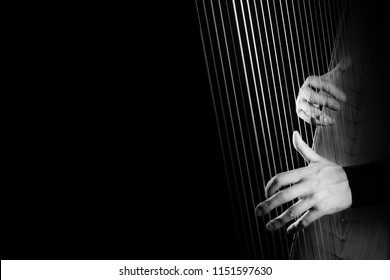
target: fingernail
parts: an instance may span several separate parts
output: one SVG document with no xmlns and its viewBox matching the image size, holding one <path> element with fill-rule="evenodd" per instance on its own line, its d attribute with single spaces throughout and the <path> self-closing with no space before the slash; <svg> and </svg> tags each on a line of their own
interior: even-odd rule
<svg viewBox="0 0 390 280">
<path fill-rule="evenodd" d="M 298 230 L 299 229 L 295 226 L 292 227 L 287 229 L 287 234 L 293 234 L 297 232 Z"/>
<path fill-rule="evenodd" d="M 334 123 L 333 119 L 332 119 L 328 117 L 324 117 L 323 121 L 324 121 L 325 124 L 329 125 L 334 124 Z"/>
<path fill-rule="evenodd" d="M 262 216 L 263 212 L 259 206 L 256 210 L 256 215 L 258 216 Z"/>
<path fill-rule="evenodd" d="M 274 228 L 273 224 L 270 222 L 268 224 L 267 222 L 266 228 L 268 231 L 272 231 Z"/>
</svg>

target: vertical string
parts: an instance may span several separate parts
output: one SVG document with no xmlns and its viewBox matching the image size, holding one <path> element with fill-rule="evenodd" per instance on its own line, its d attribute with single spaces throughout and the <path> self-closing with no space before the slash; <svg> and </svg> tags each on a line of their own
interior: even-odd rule
<svg viewBox="0 0 390 280">
<path fill-rule="evenodd" d="M 236 7 L 235 0 L 233 0 L 233 7 L 236 23 L 237 30 L 238 34 L 240 50 L 243 64 L 244 64 L 244 68 L 245 80 L 247 86 L 248 98 L 250 104 L 250 108 L 252 120 L 254 128 L 254 132 L 256 140 L 257 150 L 258 151 L 260 150 L 258 146 L 258 141 L 256 125 L 254 116 L 253 107 L 250 94 L 250 89 L 247 71 L 246 70 L 246 65 L 243 48 L 240 29 L 239 27 L 237 11 Z M 251 53 L 249 50 L 251 68 L 253 74 L 253 65 L 252 60 Z M 243 17 L 245 30 L 246 30 L 246 24 L 245 17 Z M 257 95 L 257 88 L 256 83 L 254 83 L 256 95 Z M 248 37 L 247 35 L 246 33 L 246 37 Z M 249 45 L 248 43 L 248 47 L 250 47 Z M 259 157 L 260 159 L 260 154 Z"/>
<path fill-rule="evenodd" d="M 227 178 L 228 189 L 229 191 L 229 195 L 233 209 L 233 214 L 236 232 L 239 242 L 241 255 L 243 255 L 240 236 L 238 232 L 238 225 L 236 213 L 234 207 L 232 189 L 231 182 L 228 170 L 226 157 L 224 147 L 221 129 L 219 121 L 218 110 L 217 111 L 216 100 L 210 72 L 209 60 L 208 58 L 204 39 L 202 22 L 200 18 L 199 7 L 197 1 L 195 1 L 196 8 L 200 27 L 201 40 L 206 64 L 206 68 L 210 87 L 213 106 L 216 120 L 218 133 L 221 146 L 221 150 L 223 159 L 224 167 Z M 240 211 L 241 217 L 241 221 L 243 221 L 242 209 L 240 203 L 239 204 Z M 248 241 L 245 233 L 245 240 L 248 249 Z M 210 43 L 211 45 L 211 40 Z"/>
<path fill-rule="evenodd" d="M 274 83 L 276 101 L 280 127 L 282 131 L 287 131 L 288 145 L 291 157 L 292 158 L 291 148 L 290 131 L 288 126 L 285 106 L 284 95 L 287 94 L 287 91 L 284 91 L 282 84 L 280 71 L 279 64 L 279 60 L 277 52 L 277 48 L 275 40 L 273 23 L 270 11 L 270 5 L 268 0 L 267 0 L 267 4 L 268 14 L 270 21 L 272 39 L 274 54 L 276 61 L 277 77 L 278 77 L 280 93 L 285 122 L 285 126 L 286 130 L 283 129 L 283 125 L 281 121 L 282 117 L 280 113 L 278 93 L 276 89 L 275 80 Z M 286 149 L 286 145 L 283 132 L 281 132 L 284 153 L 287 171 L 291 169 L 288 163 L 288 157 Z M 279 46 L 281 49 L 278 21 L 276 14 L 276 9 L 274 0 L 273 0 L 273 4 L 275 15 L 275 19 L 276 23 Z M 281 50 L 280 55 L 283 69 L 284 71 L 284 63 L 283 54 Z M 284 234 L 286 244 L 288 249 L 288 242 L 286 234 Z M 283 206 L 281 206 L 282 212 L 286 211 Z M 281 167 L 283 162 L 280 162 Z M 287 204 L 287 209 L 289 206 Z"/>
<path fill-rule="evenodd" d="M 356 71 L 355 66 L 356 68 L 356 57 L 354 51 L 358 45 L 354 44 L 355 48 L 351 50 L 350 47 L 350 42 L 351 38 L 347 36 L 346 24 L 345 22 L 344 34 L 346 41 L 348 38 L 347 44 L 345 44 L 345 52 L 351 57 L 352 61 L 351 69 L 352 73 L 353 81 L 353 92 L 355 99 L 355 107 L 352 103 L 352 100 L 347 101 L 346 106 L 349 110 L 349 119 L 350 117 L 349 124 L 354 128 L 350 131 L 354 132 L 355 130 L 354 126 L 357 126 L 356 119 L 357 110 L 356 112 L 357 100 Z M 345 135 L 347 140 L 349 140 L 349 147 L 348 160 L 343 160 L 348 167 L 353 162 L 352 157 L 355 156 L 353 148 L 354 147 L 353 143 L 353 139 L 354 135 Z M 348 26 L 350 35 L 353 36 L 351 28 L 353 15 L 353 10 L 351 6 L 349 6 L 349 10 L 348 19 L 350 25 Z M 340 212 L 341 218 L 339 221 L 340 227 L 342 230 L 341 223 L 341 219 L 344 219 L 344 212 Z M 344 10 L 344 17 L 346 17 L 348 2 L 346 2 Z M 344 239 L 343 233 L 341 230 L 341 238 Z M 344 133 L 349 133 L 346 129 Z"/>
<path fill-rule="evenodd" d="M 244 112 L 244 117 L 246 122 L 246 126 L 249 130 L 250 125 L 248 123 L 247 118 L 248 120 L 248 115 L 247 110 L 244 99 L 244 92 L 242 88 L 241 75 L 238 75 L 239 82 L 241 95 L 241 99 L 243 104 Z M 227 9 L 228 18 L 232 39 L 233 37 L 232 31 L 233 29 L 231 22 L 230 14 L 230 10 L 228 5 L 226 5 Z M 251 154 L 255 155 L 254 154 L 254 151 L 251 138 L 249 134 L 249 141 Z M 237 63 L 238 61 L 237 54 L 235 46 L 236 45 L 232 43 L 235 60 Z M 253 161 L 252 162 L 254 167 L 257 185 L 258 186 L 260 185 L 257 180 L 256 165 L 254 161 L 254 157 L 252 157 Z M 263 182 L 265 180 L 263 168 L 261 159 L 259 159 L 260 161 L 261 170 L 261 174 Z M 267 235 L 265 235 L 269 254 L 270 256 L 271 251 L 269 247 L 269 244 Z M 272 239 L 272 243 L 275 249 L 276 244 L 274 238 L 273 234 L 271 237 Z M 261 196 L 261 192 L 259 192 L 260 200 L 261 202 L 263 199 Z M 236 64 L 237 72 L 240 73 L 238 69 L 238 64 Z M 262 219 L 264 227 L 265 228 L 264 218 Z M 261 127 L 262 127 L 263 130 L 263 124 Z M 253 132 L 256 133 L 256 131 Z"/>
<path fill-rule="evenodd" d="M 213 48 L 211 46 L 212 59 L 216 76 L 217 87 L 219 96 L 219 100 L 222 108 L 222 113 L 225 130 L 228 145 L 229 155 L 231 159 L 231 163 L 233 167 L 233 176 L 236 188 L 237 197 L 239 197 L 237 180 L 236 169 L 233 159 L 232 150 L 229 136 L 228 127 L 225 114 L 225 110 L 222 99 L 222 94 L 218 76 L 218 72 Z M 250 247 L 248 242 L 249 242 L 246 238 L 247 245 L 248 250 L 254 249 L 254 240 L 249 213 L 246 213 L 246 218 L 244 218 L 241 203 L 239 199 L 238 200 L 241 212 L 242 219 L 245 238 L 247 236 L 244 222 L 247 219 L 249 223 L 250 236 L 252 244 Z M 208 18 L 204 0 L 203 1 L 203 5 L 205 16 L 207 29 L 210 43 L 212 42 L 211 33 L 209 26 Z M 249 210 L 246 208 L 246 212 Z"/>
<path fill-rule="evenodd" d="M 283 109 L 285 117 L 285 122 L 286 128 L 288 128 L 287 119 L 287 115 L 284 101 L 283 96 L 286 95 L 287 99 L 289 115 L 290 125 L 291 129 L 289 129 L 287 134 L 289 147 L 290 156 L 292 164 L 292 169 L 295 169 L 295 166 L 292 153 L 294 149 L 291 146 L 291 142 L 290 136 L 293 130 L 294 125 L 293 124 L 293 119 L 291 109 L 292 107 L 290 102 L 290 98 L 288 92 L 287 83 L 286 70 L 284 55 L 283 55 L 281 39 L 279 26 L 277 14 L 277 9 L 275 4 L 275 0 L 273 0 L 273 4 L 274 14 L 276 21 L 277 34 L 278 36 L 279 49 L 281 56 L 283 75 L 283 79 L 285 81 L 285 94 L 282 94 Z M 288 44 L 287 35 L 285 32 L 285 29 L 283 29 L 284 33 L 283 32 L 285 43 L 287 50 L 288 61 L 290 64 L 290 57 Z M 282 5 L 279 0 L 282 21 L 284 26 L 283 6 Z M 298 154 L 296 151 L 294 154 L 298 163 Z M 291 80 L 293 85 L 294 85 L 292 76 L 291 72 Z M 290 66 L 290 71 L 292 71 L 291 68 L 291 63 Z M 280 80 L 279 78 L 280 84 L 282 84 Z M 295 93 L 295 86 L 294 91 Z M 287 159 L 287 154 L 286 157 Z"/>
<path fill-rule="evenodd" d="M 292 133 L 294 125 L 293 124 L 293 119 L 291 111 L 291 105 L 289 96 L 288 91 L 286 72 L 285 57 L 282 50 L 282 45 L 279 26 L 279 22 L 277 14 L 277 10 L 275 0 L 273 0 L 273 6 L 274 16 L 276 24 L 277 35 L 280 55 L 282 64 L 283 78 L 285 86 L 283 92 L 281 78 L 280 73 L 279 76 L 279 82 L 281 90 L 281 94 L 282 100 L 285 123 L 287 131 L 287 143 L 288 141 L 292 169 L 294 170 L 295 166 L 293 157 L 292 152 L 293 154 L 293 149 L 291 146 L 291 142 L 290 136 Z M 285 29 L 283 29 L 284 41 L 287 48 L 287 55 L 290 64 L 290 59 L 289 55 L 287 35 L 285 32 Z M 286 95 L 288 105 L 289 115 L 287 116 L 284 99 L 284 95 Z M 280 6 L 281 16 L 284 25 L 283 7 L 279 1 Z M 295 198 L 295 200 L 287 204 L 287 208 L 291 207 L 295 203 L 299 200 Z M 289 260 L 293 256 L 291 255 L 293 243 L 289 253 Z M 298 155 L 296 151 L 294 154 L 296 159 L 298 163 Z M 288 124 L 287 119 L 290 119 L 291 129 L 289 128 Z M 286 162 L 289 155 L 285 154 Z M 287 163 L 287 169 L 290 170 L 290 168 Z M 291 79 L 292 84 L 294 84 L 292 77 Z M 284 230 L 286 230 L 286 226 L 283 226 Z M 291 70 L 291 63 L 290 65 L 290 72 Z M 295 93 L 295 86 L 293 90 Z M 276 45 L 275 47 L 275 53 L 276 51 Z M 279 68 L 277 72 L 279 73 Z"/>
<path fill-rule="evenodd" d="M 251 16 L 252 15 L 249 3 L 247 0 L 247 7 L 249 14 L 249 28 L 251 35 L 256 64 L 257 68 L 259 72 L 256 76 L 254 69 L 252 59 L 251 61 L 252 73 L 255 84 L 256 97 L 258 112 L 260 117 L 263 139 L 266 153 L 268 153 L 267 141 L 265 137 L 266 134 L 264 130 L 264 124 L 260 107 L 260 103 L 256 83 L 256 77 L 259 76 L 260 90 L 262 94 L 263 100 L 263 105 L 265 106 L 265 102 L 264 91 L 262 80 L 260 74 L 259 58 L 258 57 L 256 41 L 254 34 L 254 28 Z M 273 149 L 273 144 L 271 138 L 267 108 L 264 107 L 266 120 L 265 121 L 266 124 L 271 147 L 270 147 L 272 158 L 274 168 L 276 168 L 275 163 L 275 156 L 273 152 L 274 148 Z M 271 172 L 270 158 L 267 154 L 267 163 L 269 172 Z M 246 34 L 248 41 L 249 39 L 248 34 L 246 29 Z M 263 181 L 265 184 L 266 180 L 263 175 Z M 271 234 L 273 240 L 274 242 L 274 234 Z M 284 252 L 282 246 L 282 252 L 285 259 Z M 261 36 L 260 38 L 260 43 L 262 44 Z M 268 214 L 268 218 L 271 218 L 270 214 Z M 279 239 L 281 239 L 281 236 L 279 232 Z M 243 10 L 242 2 L 241 0 L 241 6 Z M 268 85 L 268 76 L 266 79 Z M 248 46 L 250 46 L 249 40 L 248 42 Z M 246 21 L 245 24 L 246 27 Z M 251 52 L 251 50 L 248 51 Z M 251 54 L 250 57 L 251 59 Z"/>
<path fill-rule="evenodd" d="M 356 47 L 353 50 L 353 55 L 351 52 L 352 64 L 352 68 L 354 80 L 354 86 L 355 106 L 353 106 L 354 110 L 354 121 L 358 122 L 357 121 L 357 111 L 360 105 L 358 101 L 358 95 L 361 94 L 362 85 L 358 83 L 362 80 L 360 79 L 362 72 L 361 66 L 362 56 L 361 52 L 362 50 L 362 45 L 359 39 L 358 31 L 357 26 L 357 20 L 356 16 L 362 7 L 359 6 L 354 9 L 351 1 L 349 1 L 349 6 L 350 12 L 349 10 L 350 16 L 349 14 L 350 27 L 349 27 L 352 38 L 353 43 L 351 44 Z M 350 229 L 347 239 L 351 240 L 353 233 Z M 359 153 L 358 155 L 354 155 L 356 159 L 354 162 L 355 163 L 359 162 L 358 158 L 360 157 Z M 351 135 L 351 140 L 355 141 L 357 137 L 356 135 Z M 356 83 L 356 76 L 360 80 Z M 345 219 L 343 212 L 342 214 L 342 219 Z M 361 133 L 355 130 L 354 130 L 354 133 Z M 356 144 L 356 142 L 353 143 Z"/>
<path fill-rule="evenodd" d="M 339 0 L 333 0 L 337 3 L 333 3 L 333 12 L 334 16 L 337 16 L 338 20 L 338 25 L 336 28 L 336 35 L 333 37 L 335 38 L 334 43 L 333 53 L 332 55 L 335 62 L 333 66 L 333 67 L 336 66 L 338 57 L 337 58 L 338 52 L 342 51 L 339 49 L 342 48 L 342 44 L 341 39 L 342 34 L 341 30 L 343 25 L 342 21 L 342 17 L 339 11 L 338 10 L 338 5 L 337 1 Z M 332 236 L 334 241 L 334 239 L 335 235 L 337 239 L 337 237 L 339 228 L 339 224 L 336 219 L 337 214 L 333 214 L 335 215 L 332 215 L 333 223 L 331 223 L 332 228 L 333 232 L 334 232 Z M 338 245 L 336 251 L 336 245 L 334 255 L 335 259 L 338 259 L 341 254 L 341 249 L 339 245 Z M 338 147 L 340 160 L 342 159 L 341 151 L 342 150 Z M 341 123 L 341 125 L 344 125 L 344 120 Z M 343 143 L 339 142 L 338 146 Z M 330 4 L 329 7 L 329 11 L 331 14 L 330 9 Z M 344 119 L 344 115 L 343 118 Z"/>
<path fill-rule="evenodd" d="M 245 18 L 242 0 L 240 0 L 240 5 L 243 13 L 243 17 L 245 34 L 246 42 L 248 46 L 249 52 L 250 64 L 252 75 L 254 81 L 254 85 L 256 97 L 256 99 L 259 105 L 258 92 L 256 78 L 254 71 L 253 61 L 250 46 L 248 33 L 246 20 Z M 238 27 L 240 45 L 242 56 L 244 62 L 244 54 L 243 54 L 241 38 L 239 29 Z M 262 112 L 259 112 L 262 130 L 264 126 L 262 118 L 261 113 Z M 250 105 L 252 116 L 253 120 L 254 119 L 252 102 L 251 101 Z M 258 143 L 257 132 L 256 134 L 256 142 L 258 150 L 259 151 Z M 237 20 L 237 12 L 235 7 L 234 5 L 234 10 L 236 18 L 236 22 Z M 248 84 L 248 78 L 246 74 L 246 80 Z M 256 54 L 256 46 L 254 46 L 255 52 Z M 261 81 L 260 79 L 260 84 L 262 88 L 262 85 Z M 266 147 L 266 154 L 268 149 Z M 272 146 L 271 148 L 271 154 L 272 152 Z M 268 122 L 267 120 L 267 124 L 268 126 Z M 261 160 L 260 155 L 259 158 Z M 269 158 L 267 155 L 267 159 Z M 274 158 L 272 155 L 272 159 Z M 249 90 L 248 92 L 249 95 Z M 267 113 L 266 116 L 267 118 Z M 249 85 L 248 88 L 249 89 Z M 256 127 L 255 130 L 256 131 Z"/>
<path fill-rule="evenodd" d="M 345 23 L 345 13 L 343 7 L 339 5 L 340 1 L 336 1 L 335 9 L 338 14 L 339 20 L 338 40 L 336 46 L 341 54 L 346 58 L 346 53 L 344 50 L 345 47 L 344 42 L 344 38 L 343 29 L 344 31 L 346 26 Z M 336 236 L 340 241 L 342 234 L 342 229 L 340 221 L 340 213 L 335 213 L 333 216 L 334 218 L 337 236 Z M 348 145 L 345 141 L 346 124 L 345 115 L 345 111 L 341 114 L 343 119 L 340 125 L 345 127 L 341 130 L 344 131 L 344 135 L 339 135 L 345 140 L 341 143 Z M 340 163 L 345 161 L 345 154 L 340 153 Z M 339 247 L 339 252 L 336 258 L 340 259 L 342 254 L 341 245 Z M 344 87 L 344 80 L 341 76 L 341 83 L 343 89 Z M 348 150 L 348 146 L 339 150 L 342 152 L 342 149 Z M 337 59 L 337 55 L 335 58 Z M 343 108 L 346 109 L 348 108 Z"/>
<path fill-rule="evenodd" d="M 260 25 L 258 17 L 259 14 L 257 8 L 256 2 L 254 2 L 255 13 L 256 17 L 256 21 L 259 34 L 261 51 L 263 58 L 263 62 L 264 66 L 267 85 L 268 96 L 270 103 L 271 116 L 273 121 L 274 128 L 276 128 L 275 118 L 274 113 L 272 109 L 274 108 L 272 100 L 268 74 L 267 67 L 265 63 L 266 61 L 264 51 L 264 47 L 262 42 L 261 37 Z M 262 7 L 262 2 L 260 2 L 262 11 L 263 22 L 264 26 L 268 52 L 270 63 L 272 78 L 275 89 L 275 81 L 273 75 L 273 68 L 271 60 L 271 54 L 269 48 L 269 43 L 266 25 L 263 6 Z M 263 101 L 263 106 L 265 113 L 267 125 L 269 140 L 271 144 L 271 149 L 273 150 L 273 143 L 269 126 L 267 107 L 265 100 L 265 96 L 263 86 L 261 86 L 261 89 Z M 281 241 L 282 246 L 281 246 L 283 257 L 285 260 L 289 254 L 284 252 L 288 247 L 288 242 L 285 236 L 284 241 L 287 244 L 283 245 L 283 241 Z M 277 173 L 278 171 L 274 158 L 273 159 L 273 164 L 274 172 Z M 276 214 L 279 215 L 279 209 L 283 212 L 283 208 L 281 207 L 275 209 Z M 269 178 L 273 177 L 271 167 L 269 170 Z M 259 69 L 259 62 L 256 50 L 256 61 Z M 278 142 L 276 140 L 277 147 L 277 151 L 280 151 Z M 279 232 L 278 230 L 279 238 L 282 239 L 280 230 Z M 278 134 L 275 129 L 275 135 L 277 139 Z M 280 153 L 278 153 L 279 157 L 279 162 L 281 163 Z M 259 105 L 259 111 L 260 109 L 260 103 Z M 283 246 L 287 245 L 286 247 Z"/>
<path fill-rule="evenodd" d="M 299 55 L 302 74 L 302 80 L 297 82 L 300 86 L 301 85 L 306 76 L 305 73 L 304 68 L 304 64 L 302 60 L 303 55 L 302 54 L 301 45 L 301 41 L 298 30 L 297 18 L 295 10 L 294 4 L 292 5 L 293 13 L 295 30 L 297 38 L 298 47 L 298 51 Z M 305 232 L 307 231 L 309 236 L 311 236 L 311 230 L 312 229 L 308 228 L 302 230 L 302 234 L 304 241 L 306 256 L 308 256 L 308 249 L 307 242 L 309 242 L 313 258 L 314 256 L 314 250 L 311 238 L 307 241 L 306 240 L 306 236 Z M 307 55 L 306 46 L 307 45 L 303 44 L 303 48 L 305 56 L 305 60 L 307 68 L 308 70 L 308 60 Z M 308 138 L 307 125 L 306 125 L 304 121 L 303 123 L 305 130 L 305 134 L 307 140 Z M 301 10 L 299 3 L 299 1 L 297 1 L 298 5 L 298 8 L 299 18 L 302 18 L 300 10 Z M 297 67 L 297 62 L 294 56 L 295 65 L 296 65 L 295 69 L 298 74 Z M 303 40 L 303 24 L 301 24 L 302 38 Z M 305 160 L 304 163 L 306 167 L 308 164 Z M 287 2 L 286 4 L 286 5 L 288 9 Z M 288 19 L 289 17 L 289 12 L 288 14 Z M 293 51 L 294 55 L 295 57 L 295 53 Z M 290 25 L 290 29 L 291 31 L 291 27 Z"/>
<path fill-rule="evenodd" d="M 335 13 L 338 15 L 339 21 L 336 43 L 335 43 L 337 50 L 335 54 L 334 58 L 337 59 L 337 51 L 338 51 L 345 56 L 340 58 L 346 58 L 348 54 L 345 50 L 345 44 L 344 40 L 346 39 L 345 35 L 346 23 L 345 19 L 346 15 L 346 6 L 340 6 L 337 1 L 335 6 L 334 4 Z M 340 152 L 339 164 L 345 163 L 345 156 L 341 153 L 341 149 L 348 150 L 348 143 L 345 143 L 347 147 L 339 147 L 342 143 L 346 142 L 346 134 L 347 129 L 345 125 L 346 123 L 345 116 L 345 112 L 341 112 L 342 116 L 342 120 L 340 126 L 343 126 L 342 131 L 344 131 L 344 135 L 339 135 L 341 139 L 345 139 L 339 143 L 338 148 Z M 336 236 L 339 241 L 343 241 L 342 233 L 341 220 L 340 215 L 343 215 L 340 213 L 335 213 L 333 216 L 334 223 L 337 236 Z M 339 247 L 339 253 L 335 257 L 340 260 L 342 252 L 341 249 L 341 245 L 337 247 Z M 344 81 L 344 77 L 341 75 L 341 87 L 345 89 Z M 348 110 L 348 108 L 344 108 L 344 111 Z"/>
<path fill-rule="evenodd" d="M 309 48 L 311 60 L 310 60 L 312 65 L 312 69 L 314 72 L 314 67 L 312 53 L 309 29 L 307 18 L 307 15 L 305 5 L 304 6 L 304 12 L 306 24 L 306 29 L 308 33 L 309 39 Z M 318 238 L 316 222 L 313 223 L 315 238 L 317 246 L 318 253 L 319 257 L 320 255 L 318 244 Z M 306 65 L 309 72 L 309 62 L 307 54 L 306 44 L 303 44 L 303 49 L 304 49 Z M 298 2 L 298 10 L 299 18 L 303 18 L 301 14 L 301 10 L 300 1 L 296 1 Z M 313 256 L 313 259 L 315 255 L 314 252 L 313 243 L 310 238 L 311 243 L 311 247 Z M 311 124 L 310 127 L 311 139 L 313 139 L 313 130 Z M 301 24 L 301 29 L 303 39 L 305 37 L 304 35 L 303 24 Z M 309 236 L 313 236 L 310 233 L 311 229 L 309 228 L 308 227 L 309 235 Z M 305 2 L 302 3 L 305 4 Z"/>
<path fill-rule="evenodd" d="M 326 6 L 326 2 L 324 2 L 324 7 L 325 19 L 326 23 L 325 24 L 327 31 L 328 43 L 328 47 L 330 51 L 330 56 L 329 60 L 326 52 L 326 60 L 328 63 L 328 71 L 331 71 L 332 63 L 333 65 L 331 54 L 332 56 L 332 49 L 335 48 L 332 43 L 332 42 L 331 38 L 335 38 L 334 34 L 333 33 L 333 28 L 332 21 L 333 23 L 332 14 L 328 15 L 328 10 Z M 328 218 L 328 222 L 330 226 L 330 234 L 327 236 L 331 238 L 331 243 L 333 246 L 333 255 L 336 256 L 336 245 L 335 243 L 333 229 L 334 225 L 333 225 L 331 216 L 329 214 Z M 330 5 L 328 0 L 328 6 L 330 12 Z M 331 27 L 329 31 L 329 23 L 330 22 Z M 332 117 L 330 113 L 330 110 L 329 112 L 329 116 Z M 320 8 L 321 6 L 320 1 L 319 2 Z M 323 24 L 322 20 L 321 18 L 321 23 Z M 329 22 L 328 21 L 328 17 L 329 18 Z M 320 12 L 321 14 L 321 9 Z"/>
<path fill-rule="evenodd" d="M 283 28 L 286 39 L 286 44 L 287 52 L 289 67 L 290 77 L 292 82 L 293 92 L 296 101 L 297 98 L 297 92 L 295 85 L 291 63 L 289 44 L 288 44 L 286 28 L 284 17 L 283 9 L 282 0 L 279 0 L 280 5 L 281 9 L 281 15 Z M 290 14 L 287 1 L 285 1 L 286 5 L 287 14 L 289 27 L 289 31 L 291 42 L 293 56 L 294 60 L 295 70 L 297 81 L 297 85 L 301 84 L 300 83 L 299 78 L 299 72 L 297 68 L 297 63 L 296 59 L 294 43 L 292 35 L 293 31 L 291 27 L 291 22 L 289 14 Z M 293 242 L 297 242 L 295 241 L 298 240 L 298 247 L 300 251 L 300 255 L 302 255 L 302 246 L 300 243 L 300 239 L 298 234 L 294 234 Z M 301 126 L 299 118 L 297 114 L 295 114 L 296 119 L 297 117 L 298 128 L 300 135 L 303 135 Z M 307 250 L 307 246 L 305 236 L 303 233 L 304 243 L 304 247 L 306 251 L 306 255 L 308 255 Z M 292 247 L 290 254 L 290 260 L 292 257 L 293 249 Z M 295 149 L 295 154 L 298 158 L 298 153 Z M 288 107 L 291 107 L 290 103 Z M 299 160 L 297 157 L 297 163 Z M 294 170 L 296 168 L 293 166 Z M 306 133 L 307 136 L 307 130 Z M 306 127 L 305 128 L 306 131 Z"/>
<path fill-rule="evenodd" d="M 320 56 L 322 68 L 326 65 L 328 60 L 324 61 L 323 54 L 322 46 L 321 41 L 318 45 L 319 45 L 319 51 L 317 52 L 317 44 L 314 44 L 315 55 L 316 57 L 318 75 L 321 75 L 322 72 L 319 67 L 320 63 L 318 59 L 318 53 L 320 54 L 319 57 Z M 319 229 L 320 233 L 323 251 L 324 255 L 324 259 L 327 259 L 325 248 L 324 240 L 323 236 L 324 232 L 322 228 L 322 221 L 318 220 Z M 313 39 L 316 38 L 314 31 L 313 15 L 311 5 L 309 0 L 309 8 L 310 20 L 313 27 L 312 30 Z M 329 145 L 331 144 L 325 142 L 325 153 L 326 157 L 330 150 Z M 317 30 L 319 30 L 318 22 L 318 18 L 316 9 L 314 7 L 314 14 L 315 14 Z M 329 131 L 326 127 L 324 132 L 328 135 L 329 135 Z M 322 23 L 322 16 L 320 13 L 321 19 L 321 25 Z M 324 32 L 322 29 L 322 33 L 324 36 Z M 327 143 L 328 145 L 328 150 L 327 147 Z M 320 129 L 319 127 L 316 129 Z"/>
<path fill-rule="evenodd" d="M 215 28 L 217 45 L 219 53 L 220 60 L 222 67 L 222 71 L 223 79 L 226 91 L 226 97 L 228 105 L 228 110 L 230 118 L 232 125 L 233 134 L 233 138 L 236 150 L 236 154 L 238 159 L 238 164 L 241 180 L 241 184 L 243 191 L 245 204 L 247 208 L 250 207 L 247 199 L 247 195 L 245 185 L 243 178 L 242 170 L 239 151 L 236 137 L 236 133 L 233 120 L 232 111 L 230 103 L 229 94 L 226 78 L 223 62 L 222 53 L 219 38 L 215 16 L 214 9 L 211 1 L 211 9 Z M 249 183 L 250 197 L 252 201 L 252 205 L 251 209 L 255 209 L 255 204 L 252 187 L 251 181 L 249 178 Z M 259 241 L 261 247 L 261 239 L 258 225 L 258 221 L 259 220 L 255 219 L 257 233 Z M 252 232 L 250 215 L 251 216 L 249 209 L 248 211 L 248 217 L 249 225 L 251 232 Z M 255 260 L 257 257 L 256 248 L 257 247 L 253 246 L 254 252 Z M 247 164 L 246 153 L 244 150 L 245 161 Z M 248 171 L 248 176 L 250 179 L 250 175 Z M 252 245 L 256 245 L 255 244 L 254 240 Z M 263 253 L 262 248 L 261 249 L 261 253 Z"/>
</svg>

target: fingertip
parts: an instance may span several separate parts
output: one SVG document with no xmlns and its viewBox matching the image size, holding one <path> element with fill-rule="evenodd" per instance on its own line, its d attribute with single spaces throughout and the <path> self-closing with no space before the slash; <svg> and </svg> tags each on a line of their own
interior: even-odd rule
<svg viewBox="0 0 390 280">
<path fill-rule="evenodd" d="M 255 212 L 256 216 L 262 216 L 264 213 L 261 208 L 260 205 L 256 207 Z"/>
<path fill-rule="evenodd" d="M 330 126 L 334 125 L 335 121 L 335 120 L 328 116 L 324 116 L 323 120 L 323 124 L 326 126 Z"/>
<path fill-rule="evenodd" d="M 268 231 L 273 231 L 274 230 L 274 226 L 272 222 L 268 222 L 270 223 L 267 223 L 266 228 Z"/>
<path fill-rule="evenodd" d="M 296 232 L 296 230 L 293 230 L 297 228 L 292 225 L 291 226 L 289 226 L 287 230 L 287 234 L 292 234 Z"/>
<path fill-rule="evenodd" d="M 301 138 L 299 133 L 298 131 L 294 131 L 293 134 L 293 145 L 295 149 L 297 149 L 298 143 L 300 138 Z"/>
</svg>

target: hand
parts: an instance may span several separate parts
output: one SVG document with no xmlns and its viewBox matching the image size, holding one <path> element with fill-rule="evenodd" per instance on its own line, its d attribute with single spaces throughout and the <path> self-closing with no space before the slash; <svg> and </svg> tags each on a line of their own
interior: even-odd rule
<svg viewBox="0 0 390 280">
<path fill-rule="evenodd" d="M 312 76 L 308 77 L 300 89 L 296 102 L 296 112 L 300 118 L 309 123 L 321 126 L 329 126 L 335 124 L 335 120 L 321 110 L 321 105 L 336 111 L 340 110 L 340 102 L 345 102 L 347 99 L 345 93 L 340 89 L 334 85 L 334 82 L 339 79 L 342 74 L 351 66 L 351 58 L 348 57 L 342 60 L 336 67 L 326 74 L 322 76 Z"/>
<path fill-rule="evenodd" d="M 280 228 L 295 218 L 298 218 L 302 213 L 306 213 L 288 227 L 287 233 L 292 233 L 306 227 L 314 221 L 325 215 L 336 213 L 350 207 L 352 203 L 352 196 L 347 177 L 342 167 L 325 159 L 313 151 L 302 139 L 298 132 L 293 132 L 293 144 L 295 148 L 310 164 L 306 167 L 293 170 L 278 174 L 271 179 L 266 186 L 265 192 L 267 199 L 259 204 L 256 208 L 256 215 L 262 216 L 268 213 L 273 209 L 281 205 L 297 198 L 300 200 L 275 219 L 270 221 L 266 226 L 267 230 L 273 231 Z M 281 191 L 277 192 L 282 186 L 287 186 L 293 184 L 293 185 Z"/>
</svg>

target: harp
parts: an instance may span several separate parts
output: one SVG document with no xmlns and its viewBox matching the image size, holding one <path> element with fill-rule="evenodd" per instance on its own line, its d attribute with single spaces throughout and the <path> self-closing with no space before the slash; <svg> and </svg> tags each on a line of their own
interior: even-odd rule
<svg viewBox="0 0 390 280">
<path fill-rule="evenodd" d="M 385 24 L 381 16 L 371 16 L 378 11 L 368 3 L 348 0 L 297 0 L 293 1 L 281 0 L 196 0 L 202 42 L 220 139 L 238 235 L 243 258 L 277 259 L 386 259 L 390 257 L 389 222 L 387 206 L 348 210 L 336 214 L 322 217 L 307 228 L 294 236 L 287 235 L 284 229 L 271 233 L 264 229 L 267 221 L 285 211 L 292 204 L 282 206 L 263 219 L 256 218 L 254 211 L 256 204 L 265 199 L 264 185 L 277 173 L 305 166 L 305 162 L 292 147 L 292 131 L 298 130 L 306 143 L 322 156 L 342 166 L 356 165 L 382 159 L 389 155 L 389 112 L 386 108 L 388 100 L 383 83 L 387 76 L 382 61 L 387 58 L 384 45 L 378 46 Z M 342 68 L 331 80 L 347 94 L 347 101 L 337 113 L 325 108 L 321 109 L 336 120 L 335 125 L 330 127 L 317 127 L 299 119 L 295 112 L 295 101 L 300 87 L 308 76 L 328 73 L 341 63 Z"/>
</svg>

